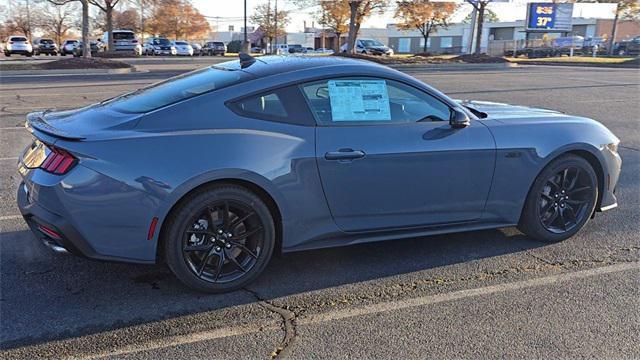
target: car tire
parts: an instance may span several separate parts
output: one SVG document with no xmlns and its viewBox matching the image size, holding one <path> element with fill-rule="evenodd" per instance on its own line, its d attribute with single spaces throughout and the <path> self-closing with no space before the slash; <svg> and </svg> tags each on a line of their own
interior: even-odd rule
<svg viewBox="0 0 640 360">
<path fill-rule="evenodd" d="M 254 280 L 264 269 L 268 263 L 275 247 L 275 228 L 273 218 L 266 204 L 254 193 L 241 186 L 223 184 L 206 187 L 190 195 L 179 203 L 167 218 L 161 236 L 166 263 L 178 279 L 191 288 L 202 292 L 215 293 L 227 292 L 241 288 Z"/>
<path fill-rule="evenodd" d="M 520 231 L 537 240 L 552 243 L 562 241 L 573 236 L 587 223 L 594 211 L 598 197 L 598 179 L 594 169 L 588 161 L 581 157 L 574 155 L 563 155 L 550 163 L 540 172 L 529 191 L 518 227 Z"/>
<path fill-rule="evenodd" d="M 3 54 L 7 57 L 10 57 L 11 55 L 11 53 L 7 52 L 6 52 Z"/>
</svg>

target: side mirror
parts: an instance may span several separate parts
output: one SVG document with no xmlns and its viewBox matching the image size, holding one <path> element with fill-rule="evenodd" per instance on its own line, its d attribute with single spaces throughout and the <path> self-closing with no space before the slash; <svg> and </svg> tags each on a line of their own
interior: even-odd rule
<svg viewBox="0 0 640 360">
<path fill-rule="evenodd" d="M 466 127 L 470 125 L 470 119 L 466 113 L 459 109 L 453 109 L 452 112 L 450 120 L 450 126 L 455 129 L 458 129 Z"/>
</svg>

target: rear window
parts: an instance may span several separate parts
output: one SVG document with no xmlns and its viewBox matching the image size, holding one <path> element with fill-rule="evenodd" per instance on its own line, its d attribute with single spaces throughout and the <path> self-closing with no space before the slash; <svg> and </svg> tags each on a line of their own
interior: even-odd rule
<svg viewBox="0 0 640 360">
<path fill-rule="evenodd" d="M 218 46 L 222 46 L 225 44 L 222 42 L 215 42 L 213 44 Z"/>
<path fill-rule="evenodd" d="M 164 38 L 157 38 L 155 39 L 154 39 L 150 42 L 154 45 L 170 45 L 171 43 L 168 39 Z"/>
<path fill-rule="evenodd" d="M 40 42 L 40 43 L 45 44 L 52 44 L 54 43 L 53 40 L 47 39 L 42 39 Z"/>
<path fill-rule="evenodd" d="M 11 36 L 10 41 L 18 41 L 25 42 L 28 40 L 24 37 L 12 37 Z"/>
<path fill-rule="evenodd" d="M 66 40 L 65 42 L 68 44 L 76 44 L 79 42 L 76 40 Z"/>
<path fill-rule="evenodd" d="M 240 81 L 241 76 L 241 72 L 235 70 L 231 67 L 221 64 L 214 67 L 209 67 L 190 72 L 149 86 L 117 97 L 104 102 L 103 105 L 111 106 L 117 111 L 131 113 L 143 113 L 212 91 L 231 85 Z"/>
<path fill-rule="evenodd" d="M 179 41 L 176 41 L 175 44 L 178 45 L 188 45 L 188 43 Z"/>
<path fill-rule="evenodd" d="M 134 34 L 130 32 L 114 32 L 113 35 L 114 39 L 117 40 L 130 40 L 134 39 Z"/>
</svg>

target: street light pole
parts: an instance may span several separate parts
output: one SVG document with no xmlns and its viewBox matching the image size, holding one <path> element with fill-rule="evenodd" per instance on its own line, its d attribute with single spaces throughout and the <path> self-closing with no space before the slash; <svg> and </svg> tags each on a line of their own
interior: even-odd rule
<svg viewBox="0 0 640 360">
<path fill-rule="evenodd" d="M 276 47 L 276 51 L 277 53 L 278 37 L 278 7 L 277 9 L 278 0 L 275 0 L 275 4 L 274 25 L 275 41 Z"/>
<path fill-rule="evenodd" d="M 244 52 L 248 54 L 250 51 L 249 52 L 249 47 L 247 33 L 247 0 L 244 0 L 244 37 L 243 48 Z"/>
</svg>

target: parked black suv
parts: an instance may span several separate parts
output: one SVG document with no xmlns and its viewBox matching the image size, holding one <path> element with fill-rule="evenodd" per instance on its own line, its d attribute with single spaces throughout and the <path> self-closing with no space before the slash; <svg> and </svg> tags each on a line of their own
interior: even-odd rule
<svg viewBox="0 0 640 360">
<path fill-rule="evenodd" d="M 216 55 L 220 55 L 224 56 L 226 51 L 226 47 L 223 42 L 206 42 L 203 48 L 202 49 L 202 53 L 211 56 Z"/>
<path fill-rule="evenodd" d="M 629 56 L 640 55 L 640 36 L 636 36 L 634 39 L 621 41 L 614 46 L 614 54 L 619 55 L 625 55 Z"/>
<path fill-rule="evenodd" d="M 49 55 L 57 55 L 58 51 L 58 47 L 52 39 L 43 38 L 39 38 L 34 40 L 32 46 L 34 55 L 46 54 Z"/>
</svg>

